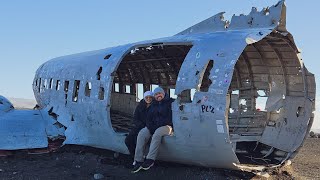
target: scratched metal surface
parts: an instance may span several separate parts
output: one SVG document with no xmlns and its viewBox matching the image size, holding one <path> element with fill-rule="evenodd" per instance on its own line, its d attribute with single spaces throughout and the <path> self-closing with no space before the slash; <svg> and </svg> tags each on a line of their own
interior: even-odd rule
<svg viewBox="0 0 320 180">
<path fill-rule="evenodd" d="M 1 136 L 0 143 L 0 149 L 11 150 L 21 149 L 38 148 L 43 148 L 48 146 L 47 135 L 45 131 L 45 122 L 42 118 L 39 110 L 13 110 L 0 116 L 0 138 Z"/>
</svg>

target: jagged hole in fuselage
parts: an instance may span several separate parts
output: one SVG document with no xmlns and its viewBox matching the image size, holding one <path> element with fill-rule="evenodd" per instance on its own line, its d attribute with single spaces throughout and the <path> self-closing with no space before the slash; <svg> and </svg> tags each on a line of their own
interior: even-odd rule
<svg viewBox="0 0 320 180">
<path fill-rule="evenodd" d="M 294 47 L 288 38 L 272 32 L 270 35 L 258 42 L 247 46 L 240 56 L 234 68 L 232 81 L 229 88 L 230 102 L 228 117 L 228 123 L 230 139 L 233 144 L 234 149 L 241 163 L 246 164 L 276 164 L 282 161 L 288 153 L 259 142 L 267 126 L 275 127 L 280 118 L 280 114 L 286 111 L 283 107 L 270 111 L 266 111 L 266 105 L 269 98 L 280 97 L 284 100 L 286 96 L 304 97 L 303 84 L 303 76 L 301 70 L 301 65 Z"/>
<path fill-rule="evenodd" d="M 117 132 L 129 132 L 133 125 L 133 117 L 134 111 L 139 102 L 143 99 L 143 93 L 148 90 L 152 90 L 158 86 L 162 87 L 170 97 L 175 98 L 174 91 L 179 71 L 185 58 L 192 46 L 191 44 L 179 44 L 165 45 L 160 43 L 158 44 L 147 45 L 141 46 L 137 46 L 125 55 L 118 67 L 114 76 L 113 86 L 111 96 L 111 106 L 110 111 L 112 127 Z"/>
</svg>

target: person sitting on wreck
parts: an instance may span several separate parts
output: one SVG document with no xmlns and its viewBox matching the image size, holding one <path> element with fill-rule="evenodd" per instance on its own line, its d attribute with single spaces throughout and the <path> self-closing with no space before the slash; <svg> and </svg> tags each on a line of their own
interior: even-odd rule
<svg viewBox="0 0 320 180">
<path fill-rule="evenodd" d="M 151 105 L 148 111 L 147 116 L 146 125 L 139 133 L 137 139 L 137 146 L 136 146 L 134 159 L 136 163 L 135 164 L 131 172 L 135 173 L 142 169 L 147 170 L 152 167 L 157 156 L 162 137 L 162 136 L 167 135 L 172 135 L 172 114 L 171 105 L 174 100 L 168 96 L 161 87 L 158 87 L 153 91 L 155 100 Z M 144 162 L 143 161 L 143 155 L 145 146 L 148 142 L 152 135 L 149 151 Z"/>
<path fill-rule="evenodd" d="M 134 119 L 133 121 L 134 125 L 133 127 L 125 139 L 125 143 L 129 151 L 131 156 L 133 157 L 135 153 L 136 143 L 138 134 L 140 130 L 146 126 L 146 123 L 147 111 L 149 108 L 153 100 L 153 93 L 150 91 L 146 91 L 143 96 L 144 97 L 140 102 L 136 108 L 134 112 Z"/>
</svg>

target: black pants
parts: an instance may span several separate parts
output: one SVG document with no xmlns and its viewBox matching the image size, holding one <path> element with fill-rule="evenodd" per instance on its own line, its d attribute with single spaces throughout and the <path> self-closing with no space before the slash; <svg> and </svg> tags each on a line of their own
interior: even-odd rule
<svg viewBox="0 0 320 180">
<path fill-rule="evenodd" d="M 125 141 L 125 143 L 130 153 L 130 155 L 134 156 L 135 152 L 136 145 L 137 139 L 137 138 L 139 131 L 143 128 L 133 128 L 129 133 L 126 138 Z"/>
</svg>

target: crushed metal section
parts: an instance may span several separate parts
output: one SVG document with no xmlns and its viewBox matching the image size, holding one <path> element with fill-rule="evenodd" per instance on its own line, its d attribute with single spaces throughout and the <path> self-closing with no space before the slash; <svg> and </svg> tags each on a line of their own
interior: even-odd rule
<svg viewBox="0 0 320 180">
<path fill-rule="evenodd" d="M 254 28 L 267 28 L 271 27 L 276 28 L 281 28 L 285 27 L 286 23 L 286 19 L 285 14 L 286 8 L 284 2 L 284 0 L 282 0 L 277 3 L 277 4 L 270 7 L 265 8 L 260 11 L 257 10 L 257 8 L 253 7 L 251 11 L 248 15 L 242 15 L 238 16 L 234 15 L 231 20 L 230 24 L 229 29 L 233 29 Z"/>
<path fill-rule="evenodd" d="M 17 110 L 13 108 L 12 103 L 5 98 L 0 95 L 0 105 L 1 109 L 0 118 L 0 133 L 1 137 L 0 142 L 0 150 L 12 150 L 25 149 L 44 148 L 48 147 L 48 139 L 52 140 L 56 140 L 64 136 L 64 133 L 65 132 L 49 123 L 56 123 L 58 122 L 51 118 L 45 110 Z"/>
<path fill-rule="evenodd" d="M 45 124 L 46 122 L 42 120 L 41 113 L 37 110 L 13 110 L 9 112 L 0 116 L 0 132 L 1 136 L 0 143 L 0 149 L 3 150 L 27 149 L 32 148 L 41 148 L 49 146 L 47 140 L 47 135 L 45 131 Z"/>
<path fill-rule="evenodd" d="M 177 34 L 178 35 L 186 35 L 204 33 L 209 33 L 221 31 L 238 30 L 242 29 L 263 28 L 276 28 L 277 30 L 286 32 L 286 7 L 283 0 L 277 3 L 277 4 L 270 7 L 264 8 L 259 12 L 254 6 L 251 11 L 248 15 L 233 15 L 231 21 L 225 20 L 223 14 L 226 12 L 221 12 L 193 26 Z"/>
<path fill-rule="evenodd" d="M 142 92 L 151 89 L 156 85 L 163 87 L 171 96 L 177 99 L 172 103 L 174 135 L 165 137 L 159 152 L 159 159 L 163 160 L 210 167 L 264 171 L 264 167 L 275 167 L 294 157 L 297 153 L 310 129 L 314 118 L 315 102 L 315 82 L 314 75 L 308 72 L 303 63 L 292 36 L 285 30 L 286 8 L 283 0 L 277 4 L 259 11 L 254 7 L 249 15 L 233 16 L 231 23 L 223 19 L 223 13 L 218 14 L 185 30 L 175 36 L 148 41 L 56 58 L 45 63 L 37 70 L 33 85 L 34 93 L 40 109 L 41 119 L 34 119 L 41 122 L 37 127 L 41 136 L 50 140 L 65 139 L 64 144 L 76 144 L 108 149 L 122 153 L 129 153 L 124 142 L 126 133 L 130 130 L 133 112 L 137 104 L 139 88 L 143 87 Z M 6 105 L 0 112 L 3 122 L 15 122 L 6 120 L 14 117 L 2 116 L 2 112 L 13 111 Z M 32 147 L 43 146 L 48 142 L 39 140 L 33 143 Z M 17 143 L 16 149 L 27 148 Z M 8 133 L 7 127 L 0 132 Z M 0 150 L 4 147 L 4 142 L 0 144 Z M 26 114 L 31 119 L 35 118 L 30 114 Z M 16 112 L 15 120 L 20 112 Z"/>
</svg>

